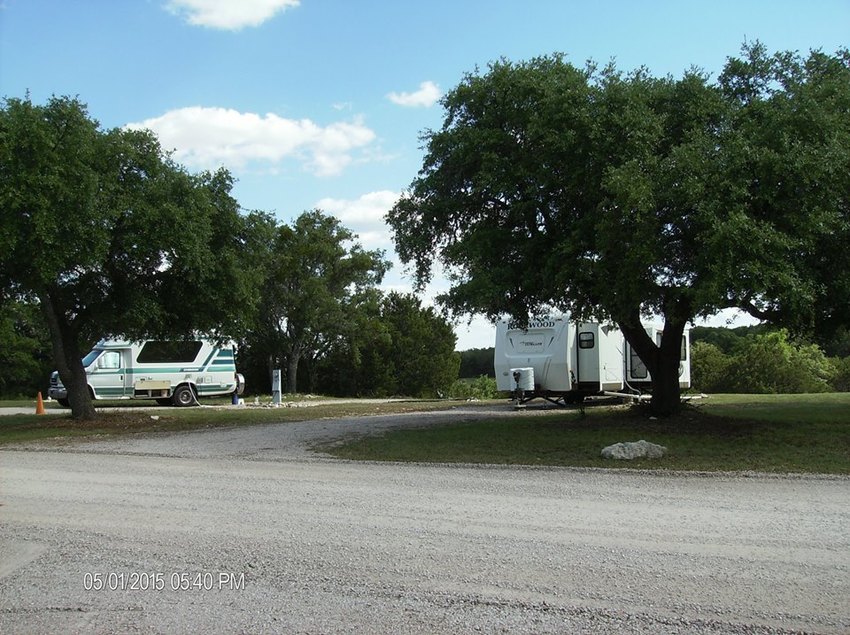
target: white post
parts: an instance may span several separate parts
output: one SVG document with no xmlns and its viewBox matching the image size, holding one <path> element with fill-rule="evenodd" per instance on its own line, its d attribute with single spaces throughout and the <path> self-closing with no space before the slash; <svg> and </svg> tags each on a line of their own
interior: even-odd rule
<svg viewBox="0 0 850 635">
<path fill-rule="evenodd" d="M 275 405 L 279 405 L 281 402 L 281 369 L 274 369 L 272 376 L 272 403 Z"/>
</svg>

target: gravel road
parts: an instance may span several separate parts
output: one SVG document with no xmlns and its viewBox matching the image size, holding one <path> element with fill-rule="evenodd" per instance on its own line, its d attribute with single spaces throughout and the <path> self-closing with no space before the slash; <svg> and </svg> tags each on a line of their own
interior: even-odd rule
<svg viewBox="0 0 850 635">
<path fill-rule="evenodd" d="M 690 476 L 622 471 L 355 463 L 331 459 L 308 451 L 309 444 L 401 426 L 421 426 L 457 417 L 491 416 L 495 413 L 459 412 L 333 420 L 118 439 L 33 444 L 0 451 L 0 633 L 174 632 L 391 633 L 850 633 L 850 479 L 743 475 Z"/>
</svg>

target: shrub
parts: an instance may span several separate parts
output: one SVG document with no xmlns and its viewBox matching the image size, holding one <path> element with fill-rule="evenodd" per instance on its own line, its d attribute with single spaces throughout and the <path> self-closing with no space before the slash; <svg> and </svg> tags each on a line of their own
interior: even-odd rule
<svg viewBox="0 0 850 635">
<path fill-rule="evenodd" d="M 817 345 L 796 345 L 790 342 L 786 331 L 780 330 L 775 332 L 757 336 L 732 357 L 729 372 L 730 386 L 733 392 L 748 393 L 799 393 L 826 392 L 831 389 L 831 382 L 835 373 L 835 367 Z"/>
<path fill-rule="evenodd" d="M 450 397 L 456 399 L 477 399 L 481 400 L 494 399 L 500 397 L 499 391 L 497 390 L 495 378 L 489 377 L 484 374 L 472 380 L 464 379 L 456 380 L 452 385 L 449 392 Z"/>
<path fill-rule="evenodd" d="M 850 392 L 850 357 L 845 357 L 842 359 L 835 359 L 831 360 L 835 371 L 832 380 L 832 390 L 839 392 Z"/>
<path fill-rule="evenodd" d="M 729 374 L 732 358 L 726 354 L 716 345 L 708 342 L 697 341 L 691 345 L 691 374 L 693 387 L 698 390 L 711 393 L 724 392 L 729 392 L 730 388 Z"/>
</svg>

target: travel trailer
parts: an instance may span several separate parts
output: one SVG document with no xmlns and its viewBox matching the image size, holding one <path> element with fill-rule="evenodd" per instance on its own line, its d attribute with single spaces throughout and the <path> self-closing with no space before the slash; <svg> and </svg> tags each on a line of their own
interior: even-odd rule
<svg viewBox="0 0 850 635">
<path fill-rule="evenodd" d="M 531 320 L 525 329 L 515 328 L 507 319 L 497 322 L 494 365 L 498 390 L 511 392 L 522 403 L 535 398 L 541 398 L 557 403 L 576 403 L 588 396 L 610 393 L 637 394 L 651 386 L 651 378 L 645 365 L 627 343 L 619 329 L 612 325 L 592 322 L 571 322 L 568 315 Z M 686 329 L 682 342 L 680 372 L 680 387 L 690 388 L 690 364 L 689 333 Z M 660 344 L 662 328 L 649 324 L 646 328 L 648 334 Z"/>
<path fill-rule="evenodd" d="M 204 340 L 145 341 L 101 340 L 82 361 L 86 371 L 90 393 L 95 400 L 110 399 L 154 399 L 161 405 L 188 406 L 198 404 L 199 397 L 242 394 L 245 385 L 244 378 L 236 372 L 235 346 L 218 344 Z M 48 395 L 63 405 L 68 406 L 67 392 L 55 370 L 51 376 Z"/>
</svg>

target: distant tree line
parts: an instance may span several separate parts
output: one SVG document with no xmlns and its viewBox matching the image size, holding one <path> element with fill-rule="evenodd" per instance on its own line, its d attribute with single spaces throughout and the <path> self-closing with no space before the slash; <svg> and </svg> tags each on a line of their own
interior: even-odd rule
<svg viewBox="0 0 850 635">
<path fill-rule="evenodd" d="M 482 376 L 486 376 L 495 378 L 494 361 L 494 347 L 487 348 L 476 348 L 470 349 L 460 352 L 460 365 L 459 374 L 460 378 L 476 378 Z"/>
<path fill-rule="evenodd" d="M 289 384 L 286 389 L 290 392 L 317 393 L 335 396 L 384 396 L 399 395 L 423 397 L 434 397 L 446 392 L 457 377 L 460 355 L 454 351 L 456 337 L 450 324 L 431 307 L 423 307 L 416 296 L 394 292 L 385 295 L 374 288 L 349 300 L 347 314 L 319 337 L 320 345 L 307 347 L 304 352 L 295 385 Z M 252 391 L 266 394 L 271 388 L 270 368 L 285 365 L 285 348 L 280 348 L 277 353 L 266 348 L 258 334 L 249 333 L 245 339 L 240 356 L 240 370 L 245 374 Z"/>
</svg>

